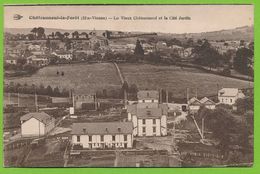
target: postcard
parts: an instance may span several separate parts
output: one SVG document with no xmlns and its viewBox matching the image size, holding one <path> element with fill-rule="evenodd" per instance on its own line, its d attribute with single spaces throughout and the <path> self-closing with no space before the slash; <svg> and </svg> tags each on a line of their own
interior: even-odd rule
<svg viewBox="0 0 260 174">
<path fill-rule="evenodd" d="M 3 130 L 4 167 L 171 167 L 249 167 L 253 166 L 254 107 L 254 5 L 249 5 L 4 5 L 4 81 Z"/>
</svg>

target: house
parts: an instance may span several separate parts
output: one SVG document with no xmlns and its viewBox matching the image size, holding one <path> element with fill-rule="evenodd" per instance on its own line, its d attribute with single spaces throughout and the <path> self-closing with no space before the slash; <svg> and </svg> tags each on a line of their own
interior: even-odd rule
<svg viewBox="0 0 260 174">
<path fill-rule="evenodd" d="M 9 64 L 17 65 L 17 58 L 12 56 L 6 56 L 5 58 L 5 62 Z"/>
<path fill-rule="evenodd" d="M 107 38 L 106 38 L 102 36 L 92 35 L 92 36 L 89 40 L 90 46 L 93 50 L 94 49 L 97 47 L 104 46 L 108 46 L 109 44 Z"/>
<path fill-rule="evenodd" d="M 28 46 L 28 50 L 33 51 L 40 51 L 41 50 L 41 46 L 37 44 L 32 44 Z"/>
<path fill-rule="evenodd" d="M 72 56 L 73 57 L 71 52 L 67 51 L 66 51 L 60 50 L 62 51 L 58 51 L 51 53 L 56 56 L 60 59 L 72 60 Z"/>
<path fill-rule="evenodd" d="M 49 115 L 43 112 L 36 112 L 32 113 L 29 113 L 24 115 L 20 118 L 21 124 L 21 136 L 24 137 L 43 136 L 45 135 L 52 130 L 55 126 L 55 119 Z"/>
<path fill-rule="evenodd" d="M 162 49 L 167 48 L 167 43 L 163 41 L 158 41 L 156 44 L 156 48 L 158 49 Z"/>
<path fill-rule="evenodd" d="M 138 103 L 154 103 L 158 104 L 159 100 L 159 92 L 155 90 L 143 90 L 145 91 L 140 91 L 137 93 Z"/>
<path fill-rule="evenodd" d="M 27 58 L 27 64 L 35 65 L 36 66 L 40 67 L 47 66 L 50 62 L 46 55 L 33 55 L 28 57 Z"/>
<path fill-rule="evenodd" d="M 128 121 L 132 121 L 134 127 L 133 134 L 135 136 L 163 136 L 167 135 L 167 123 L 168 105 L 159 103 L 159 91 L 147 90 L 145 91 L 139 91 L 137 95 L 138 98 L 138 102 L 136 104 L 128 105 L 127 104 Z"/>
<path fill-rule="evenodd" d="M 72 128 L 72 144 L 75 145 L 80 145 L 84 148 L 91 149 L 96 149 L 123 148 L 132 148 L 133 146 L 133 126 L 132 122 L 98 122 L 94 123 L 73 123 Z"/>
<path fill-rule="evenodd" d="M 218 99 L 221 104 L 226 104 L 231 105 L 235 104 L 236 100 L 240 98 L 244 98 L 245 96 L 242 91 L 237 88 L 222 88 L 222 89 L 218 91 Z"/>
<path fill-rule="evenodd" d="M 206 97 L 205 97 L 200 100 L 200 101 L 202 105 L 209 109 L 215 109 L 216 105 L 216 103 L 215 102 L 211 100 Z"/>
<path fill-rule="evenodd" d="M 93 105 L 94 107 L 95 101 L 95 95 L 90 94 L 78 93 L 74 93 L 73 96 L 73 105 L 75 110 L 78 109 L 85 109 L 86 107 L 86 105 Z"/>
<path fill-rule="evenodd" d="M 192 97 L 194 98 L 191 98 L 188 102 L 189 111 L 192 113 L 194 113 L 198 112 L 198 111 L 200 108 L 202 104 L 200 101 L 200 99 L 199 101 L 196 97 Z"/>
</svg>

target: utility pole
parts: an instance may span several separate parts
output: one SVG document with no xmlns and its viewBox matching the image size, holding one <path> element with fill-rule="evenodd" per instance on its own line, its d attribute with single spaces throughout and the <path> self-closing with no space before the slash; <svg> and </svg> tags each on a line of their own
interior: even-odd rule
<svg viewBox="0 0 260 174">
<path fill-rule="evenodd" d="M 187 103 L 189 106 L 189 88 L 185 89 L 187 90 L 186 96 L 187 94 L 186 98 L 187 96 Z"/>
<path fill-rule="evenodd" d="M 35 102 L 36 112 L 38 112 L 38 97 L 35 91 Z"/>
<path fill-rule="evenodd" d="M 169 101 L 168 94 L 168 90 L 166 90 L 166 103 L 170 102 Z"/>
<path fill-rule="evenodd" d="M 18 101 L 18 108 L 20 106 L 19 102 L 20 104 L 19 97 L 19 91 L 17 94 L 18 99 L 17 103 Z"/>
<path fill-rule="evenodd" d="M 196 100 L 198 97 L 198 88 L 196 86 Z"/>
<path fill-rule="evenodd" d="M 204 139 L 204 118 L 202 118 L 202 131 L 201 129 L 202 135 L 202 139 Z"/>
<path fill-rule="evenodd" d="M 9 105 L 11 105 L 11 93 L 9 91 L 8 96 Z"/>
</svg>

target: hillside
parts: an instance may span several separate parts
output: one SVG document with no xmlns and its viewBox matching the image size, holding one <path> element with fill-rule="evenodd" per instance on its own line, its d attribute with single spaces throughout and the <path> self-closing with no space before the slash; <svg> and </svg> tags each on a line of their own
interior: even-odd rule
<svg viewBox="0 0 260 174">
<path fill-rule="evenodd" d="M 183 38 L 188 37 L 186 38 L 202 39 L 207 38 L 205 39 L 212 40 L 222 40 L 220 39 L 229 40 L 238 40 L 253 41 L 254 39 L 254 27 L 252 26 L 242 26 L 244 27 L 240 27 L 233 29 L 224 30 L 208 32 L 194 33 L 185 33 L 181 34 L 167 33 L 158 33 L 158 37 L 166 39 L 173 38 Z M 15 34 L 19 33 L 22 34 L 26 34 L 30 33 L 31 29 L 32 28 L 5 28 L 5 32 L 10 32 L 8 33 Z M 56 29 L 52 28 L 45 28 L 45 34 L 49 34 L 53 32 L 59 31 L 63 33 L 66 32 L 74 32 L 75 30 Z M 77 30 L 79 33 L 84 32 L 90 33 L 92 30 L 87 29 L 85 30 Z M 103 30 L 96 30 L 96 34 L 100 35 L 105 31 Z M 134 33 L 140 33 L 138 32 L 131 32 Z"/>
<path fill-rule="evenodd" d="M 242 26 L 244 27 L 239 27 L 234 29 L 224 30 L 208 32 L 197 33 L 193 33 L 175 34 L 170 34 L 174 37 L 179 38 L 185 38 L 183 37 L 198 39 L 205 39 L 203 38 L 210 40 L 223 40 L 221 39 L 228 40 L 238 40 L 253 41 L 254 39 L 254 27 L 252 26 Z"/>
</svg>

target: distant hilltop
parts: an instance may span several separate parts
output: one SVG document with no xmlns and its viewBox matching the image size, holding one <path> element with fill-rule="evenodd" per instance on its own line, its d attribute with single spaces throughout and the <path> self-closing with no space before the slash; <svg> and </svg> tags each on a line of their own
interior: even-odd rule
<svg viewBox="0 0 260 174">
<path fill-rule="evenodd" d="M 252 26 L 244 26 L 242 27 L 238 27 L 234 29 L 221 30 L 217 31 L 206 32 L 196 33 L 184 33 L 180 34 L 170 33 L 158 33 L 158 36 L 163 37 L 168 37 L 183 38 L 204 39 L 204 38 L 210 40 L 238 40 L 253 41 L 254 39 L 254 27 Z M 7 32 L 13 34 L 18 34 L 16 33 L 24 34 L 28 34 L 33 29 L 29 28 L 5 28 L 5 32 Z M 73 30 L 49 28 L 44 28 L 46 34 L 50 34 L 57 31 L 64 33 L 64 32 L 68 32 L 70 33 L 75 31 L 77 30 Z M 94 31 L 90 29 L 84 30 L 81 29 L 76 31 L 80 32 L 89 32 Z M 96 34 L 98 35 L 102 35 L 102 33 L 106 30 L 96 30 Z M 149 33 L 147 32 L 133 32 L 129 31 L 132 33 Z"/>
<path fill-rule="evenodd" d="M 177 38 L 184 38 L 184 37 L 196 39 L 200 39 L 217 40 L 238 40 L 253 41 L 254 39 L 254 26 L 244 26 L 242 27 L 238 27 L 234 29 L 221 30 L 217 31 L 206 32 L 196 33 L 190 33 L 176 34 L 172 34 L 158 33 L 158 35 L 167 36 L 167 35 L 170 36 Z"/>
</svg>

